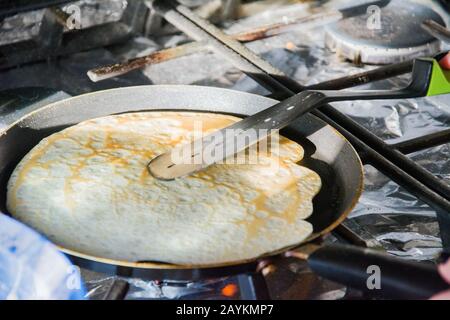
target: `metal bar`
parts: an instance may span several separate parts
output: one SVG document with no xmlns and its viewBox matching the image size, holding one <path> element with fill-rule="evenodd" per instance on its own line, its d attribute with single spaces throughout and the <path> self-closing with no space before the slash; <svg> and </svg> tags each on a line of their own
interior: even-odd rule
<svg viewBox="0 0 450 320">
<path fill-rule="evenodd" d="M 381 154 L 393 163 L 419 180 L 430 189 L 439 194 L 450 202 L 450 185 L 438 178 L 421 166 L 417 164 L 398 150 L 394 149 L 380 138 L 372 133 L 356 122 L 352 120 L 342 113 L 328 105 L 323 105 L 318 109 L 323 113 L 341 125 L 347 130 L 370 146 L 376 151 Z"/>
<path fill-rule="evenodd" d="M 111 286 L 102 300 L 123 300 L 125 297 L 129 289 L 129 284 L 127 281 L 120 279 L 115 279 L 112 284 Z"/>
<path fill-rule="evenodd" d="M 338 11 L 328 11 L 297 18 L 287 22 L 277 23 L 260 27 L 253 30 L 247 31 L 232 35 L 232 38 L 241 42 L 249 42 L 266 38 L 289 32 L 301 28 L 301 30 L 305 30 L 338 21 L 342 18 L 342 14 Z"/>
<path fill-rule="evenodd" d="M 41 46 L 45 50 L 49 51 L 54 50 L 59 47 L 61 43 L 64 29 L 65 21 L 63 17 L 63 11 L 56 7 L 51 8 L 47 8 L 44 12 L 43 18 L 39 29 L 39 33 L 37 39 L 33 39 L 36 41 L 36 45 Z"/>
<path fill-rule="evenodd" d="M 221 0 L 223 9 L 221 15 L 223 20 L 236 19 L 238 16 L 239 8 L 241 4 L 241 0 Z"/>
<path fill-rule="evenodd" d="M 445 130 L 441 131 L 422 136 L 408 140 L 404 141 L 391 145 L 393 149 L 394 148 L 405 154 L 413 153 L 419 151 L 430 148 L 447 143 L 450 143 L 450 128 Z"/>
<path fill-rule="evenodd" d="M 290 81 L 282 72 L 275 68 L 252 52 L 242 44 L 225 34 L 219 29 L 207 21 L 200 18 L 194 14 L 191 10 L 172 1 L 153 1 L 152 8 L 159 13 L 164 16 L 165 19 L 197 41 L 206 41 L 213 51 L 226 57 L 238 68 L 260 83 L 262 86 L 266 87 L 270 90 L 275 89 L 279 91 L 285 90 L 285 86 L 280 83 L 280 79 L 284 77 L 284 82 Z M 254 66 L 257 62 L 259 67 Z"/>
<path fill-rule="evenodd" d="M 447 43 L 450 43 L 450 30 L 434 21 L 435 20 L 425 20 L 421 25 L 421 27 L 425 30 L 431 35 L 437 39 Z"/>
<path fill-rule="evenodd" d="M 441 230 L 444 250 L 450 252 L 450 236 L 446 235 L 450 230 L 444 228 L 450 220 L 450 196 L 449 187 L 440 180 L 396 150 L 348 117 L 328 105 L 321 107 L 313 113 L 335 127 L 356 147 L 363 157 L 385 174 L 436 210 Z M 224 55 L 237 67 L 270 90 L 280 91 L 285 98 L 296 92 L 302 91 L 304 87 L 286 76 L 253 53 L 249 54 L 247 49 L 240 43 L 228 37 L 218 29 L 196 16 L 185 7 L 177 5 L 170 1 L 164 2 L 156 0 L 153 5 L 172 23 L 180 29 L 190 35 L 194 35 L 197 40 L 210 40 L 212 45 L 216 46 L 216 51 Z M 440 185 L 437 189 L 441 191 L 440 195 L 435 186 Z"/>
<path fill-rule="evenodd" d="M 270 298 L 269 292 L 267 286 L 264 276 L 259 272 L 258 273 L 242 274 L 238 275 L 238 282 L 240 290 L 241 300 L 269 300 Z"/>
<path fill-rule="evenodd" d="M 450 217 L 449 212 L 442 209 L 436 209 L 438 225 L 439 225 L 440 236 L 443 246 L 443 252 L 441 253 L 441 257 L 445 258 L 449 258 L 450 256 Z"/>
<path fill-rule="evenodd" d="M 443 250 L 446 254 L 450 254 L 450 201 L 441 196 L 429 188 L 413 176 L 404 171 L 402 166 L 398 166 L 391 162 L 383 155 L 377 152 L 336 122 L 322 113 L 314 111 L 314 114 L 331 125 L 344 135 L 355 148 L 364 160 L 366 158 L 366 163 L 375 167 L 384 174 L 403 187 L 409 192 L 414 195 L 419 199 L 423 201 L 436 211 L 440 231 L 440 235 L 442 240 Z"/>
<path fill-rule="evenodd" d="M 369 71 L 348 76 L 341 78 L 328 81 L 313 85 L 307 87 L 307 89 L 316 90 L 339 90 L 356 86 L 376 81 L 381 80 L 400 75 L 411 72 L 413 65 L 413 61 L 408 61 L 400 63 L 382 67 L 374 69 Z"/>
<path fill-rule="evenodd" d="M 131 1 L 127 1 L 127 6 L 123 12 L 121 17 L 120 22 L 126 25 L 130 28 L 130 34 L 142 33 L 146 30 L 144 29 L 145 23 L 146 18 L 147 20 L 147 13 L 148 9 L 146 5 L 144 4 L 143 0 L 135 0 Z"/>
<path fill-rule="evenodd" d="M 356 222 L 355 219 L 346 219 L 336 228 L 336 232 L 341 236 L 353 244 L 370 248 L 383 248 L 380 242 L 375 238 L 373 236 L 367 229 Z"/>
<path fill-rule="evenodd" d="M 147 37 L 160 31 L 162 27 L 162 22 L 163 20 L 161 16 L 156 13 L 152 10 L 149 10 L 148 14 L 144 28 L 144 36 L 146 36 Z"/>
<path fill-rule="evenodd" d="M 339 132 L 345 136 L 366 161 L 366 164 L 372 165 L 394 180 L 396 182 L 402 185 L 405 189 L 414 194 L 420 199 L 427 203 L 436 210 L 441 210 L 443 209 L 450 213 L 450 201 L 449 201 L 435 192 L 429 189 L 427 186 L 407 172 L 401 167 L 396 165 L 390 161 L 383 155 L 372 148 L 367 146 L 364 142 L 331 118 L 318 112 L 317 116 L 339 130 Z"/>
<path fill-rule="evenodd" d="M 128 73 L 129 72 L 143 67 L 147 65 L 155 64 L 160 62 L 167 61 L 186 55 L 197 52 L 205 48 L 205 44 L 201 42 L 192 42 L 172 48 L 170 48 L 152 53 L 148 55 L 131 59 L 125 62 L 108 65 L 92 69 L 87 72 L 88 77 L 94 82 L 103 80 Z"/>
</svg>

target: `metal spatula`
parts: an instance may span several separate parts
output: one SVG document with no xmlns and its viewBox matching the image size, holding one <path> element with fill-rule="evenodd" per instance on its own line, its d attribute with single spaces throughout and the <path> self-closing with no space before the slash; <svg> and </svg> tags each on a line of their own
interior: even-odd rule
<svg viewBox="0 0 450 320">
<path fill-rule="evenodd" d="M 442 53 L 434 58 L 423 58 L 415 60 L 412 75 L 412 81 L 407 87 L 399 90 L 361 91 L 329 91 L 325 90 L 309 91 L 304 91 L 277 104 L 203 138 L 175 148 L 168 152 L 160 155 L 151 160 L 147 167 L 154 177 L 164 180 L 170 180 L 187 175 L 207 167 L 212 164 L 223 160 L 241 151 L 265 138 L 276 130 L 280 130 L 302 115 L 323 104 L 331 102 L 356 100 L 399 99 L 438 95 L 450 93 L 450 71 L 442 69 L 438 62 L 446 53 Z M 251 129 L 253 134 L 248 134 Z"/>
</svg>

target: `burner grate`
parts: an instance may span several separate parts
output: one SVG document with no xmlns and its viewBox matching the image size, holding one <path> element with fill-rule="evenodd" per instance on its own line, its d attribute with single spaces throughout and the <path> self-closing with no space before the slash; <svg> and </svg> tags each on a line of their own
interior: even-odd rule
<svg viewBox="0 0 450 320">
<path fill-rule="evenodd" d="M 415 163 L 404 154 L 424 149 L 434 145 L 450 142 L 450 130 L 406 141 L 396 145 L 390 145 L 348 117 L 329 105 L 324 105 L 313 113 L 342 133 L 358 151 L 364 163 L 372 165 L 417 197 L 422 200 L 436 210 L 444 254 L 450 253 L 450 187 L 425 169 Z M 281 99 L 308 88 L 299 84 L 249 50 L 239 42 L 229 37 L 219 29 L 196 15 L 187 8 L 172 1 L 163 1 L 155 0 L 152 7 L 168 21 L 194 39 L 208 43 L 213 50 L 220 54 L 238 68 Z M 395 70 L 388 68 L 381 74 L 374 74 L 369 72 L 368 78 L 360 79 L 345 84 L 331 80 L 329 89 L 335 86 L 341 88 L 347 87 L 385 78 L 410 71 L 411 62 L 405 62 Z M 343 224 L 343 233 L 348 236 L 351 232 Z M 349 238 L 357 243 L 361 243 L 361 238 Z"/>
<path fill-rule="evenodd" d="M 388 144 L 356 122 L 329 105 L 324 105 L 313 113 L 340 131 L 352 144 L 358 151 L 364 163 L 372 165 L 420 199 L 427 203 L 437 212 L 444 252 L 450 253 L 450 197 L 450 186 L 410 159 L 393 146 Z M 213 50 L 222 55 L 235 66 L 266 88 L 275 93 L 280 97 L 285 98 L 297 92 L 308 89 L 285 75 L 248 49 L 236 40 L 231 39 L 219 29 L 196 15 L 189 9 L 172 1 L 163 1 L 155 0 L 152 7 L 167 20 L 182 31 L 198 41 L 205 41 L 209 43 Z M 450 134 L 446 132 L 439 138 L 444 142 L 450 142 Z M 415 145 L 414 141 L 410 141 L 403 144 Z M 423 140 L 429 140 L 430 136 L 424 136 Z M 420 145 L 416 145 L 415 150 L 419 149 Z"/>
</svg>

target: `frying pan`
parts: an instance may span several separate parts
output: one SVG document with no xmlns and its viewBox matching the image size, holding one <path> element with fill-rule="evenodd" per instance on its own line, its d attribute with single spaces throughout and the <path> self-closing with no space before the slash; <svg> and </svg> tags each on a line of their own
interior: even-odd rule
<svg viewBox="0 0 450 320">
<path fill-rule="evenodd" d="M 169 85 L 167 86 L 147 86 L 129 87 L 102 91 L 81 95 L 54 103 L 37 110 L 20 119 L 0 133 L 0 211 L 8 214 L 6 207 L 6 185 L 13 170 L 20 160 L 44 137 L 85 120 L 108 115 L 129 112 L 165 110 L 185 110 L 223 113 L 244 117 L 250 115 L 274 105 L 277 101 L 261 96 L 224 89 L 206 87 Z M 285 136 L 301 144 L 305 150 L 305 156 L 301 164 L 317 172 L 322 180 L 322 189 L 313 201 L 314 211 L 308 221 L 314 226 L 314 232 L 305 242 L 311 241 L 331 231 L 343 221 L 356 204 L 362 191 L 363 183 L 363 171 L 361 162 L 356 152 L 348 141 L 333 128 L 314 116 L 307 113 L 280 132 Z M 259 259 L 276 255 L 303 244 L 299 243 L 292 247 L 268 253 L 257 259 L 238 261 L 217 265 L 176 265 L 159 262 L 145 261 L 133 262 L 108 259 L 88 255 L 65 248 L 60 248 L 78 265 L 96 271 L 152 279 L 196 280 L 246 272 L 254 272 Z M 381 257 L 354 247 L 325 247 L 324 251 L 320 249 L 310 255 L 310 264 L 323 271 L 324 263 L 333 263 L 330 258 L 337 260 L 335 272 L 346 273 L 344 278 L 351 274 L 343 264 L 352 261 L 358 266 L 358 275 L 345 280 L 355 286 L 361 286 L 361 282 L 367 274 L 361 262 L 368 260 L 381 264 L 386 262 Z M 409 264 L 410 273 L 416 270 L 418 279 L 427 278 L 423 285 L 434 285 L 423 296 L 445 287 L 434 269 L 421 269 Z M 395 274 L 400 277 L 405 273 L 401 270 Z M 332 269 L 325 268 L 324 274 Z"/>
</svg>

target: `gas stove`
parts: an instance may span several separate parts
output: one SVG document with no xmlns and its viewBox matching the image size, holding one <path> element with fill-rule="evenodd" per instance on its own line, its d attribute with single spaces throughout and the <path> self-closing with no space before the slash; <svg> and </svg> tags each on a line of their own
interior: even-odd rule
<svg viewBox="0 0 450 320">
<path fill-rule="evenodd" d="M 346 76 L 374 70 L 374 64 L 402 63 L 387 71 L 399 75 L 385 80 L 368 76 L 371 81 L 352 79 L 364 89 L 383 89 L 401 87 L 407 83 L 412 58 L 424 55 L 432 55 L 450 47 L 442 38 L 450 17 L 445 1 L 393 1 L 385 7 L 376 7 L 355 17 L 348 17 L 345 9 L 367 1 L 204 1 L 181 1 L 186 9 L 183 14 L 160 1 L 85 1 L 33 1 L 25 8 L 2 8 L 0 27 L 0 98 L 0 130 L 25 114 L 54 101 L 89 92 L 117 87 L 156 84 L 190 84 L 228 88 L 283 99 L 289 91 Z M 436 262 L 443 252 L 450 252 L 449 232 L 442 229 L 448 221 L 438 202 L 427 193 L 436 179 L 448 186 L 450 179 L 450 168 L 447 160 L 450 155 L 450 104 L 446 96 L 404 100 L 340 102 L 320 111 L 319 116 L 337 128 L 352 142 L 362 140 L 362 147 L 357 148 L 365 166 L 365 189 L 355 209 L 336 231 L 322 239 L 325 243 L 348 243 L 383 250 L 392 255 L 406 259 Z M 244 274 L 197 282 L 162 279 L 157 281 L 103 273 L 82 268 L 81 272 L 88 289 L 87 299 L 355 299 L 369 298 L 358 291 L 316 276 L 303 261 L 285 257 L 254 274 Z M 375 24 L 373 32 L 363 34 L 347 27 L 352 18 L 360 24 L 370 20 Z M 80 28 L 71 29 L 66 20 L 70 17 L 70 9 L 80 10 Z M 423 21 L 431 19 L 444 27 L 432 33 L 422 26 Z M 404 11 L 418 19 L 394 19 L 391 14 L 399 15 Z M 391 163 L 408 170 L 405 175 L 393 171 Z M 425 174 L 403 158 L 410 159 L 429 173 Z M 413 181 L 414 194 L 404 188 Z M 446 193 L 438 187 L 431 191 Z M 39 40 L 48 38 L 53 39 L 46 43 Z M 372 154 L 373 149 L 382 159 Z"/>
</svg>

